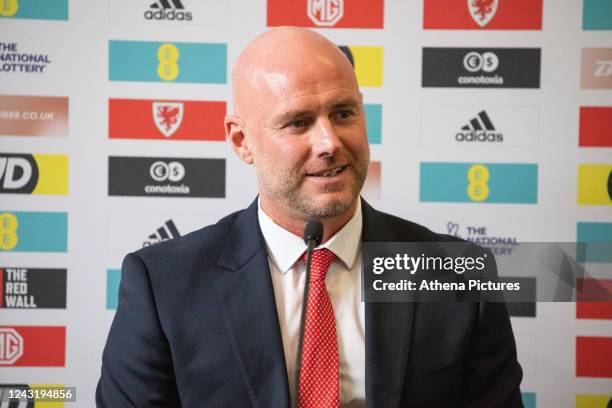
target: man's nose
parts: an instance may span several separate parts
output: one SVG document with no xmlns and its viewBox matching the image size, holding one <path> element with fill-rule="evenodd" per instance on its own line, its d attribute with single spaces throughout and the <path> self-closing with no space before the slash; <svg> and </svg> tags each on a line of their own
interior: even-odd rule
<svg viewBox="0 0 612 408">
<path fill-rule="evenodd" d="M 327 155 L 334 155 L 343 145 L 339 134 L 339 130 L 334 127 L 332 122 L 326 118 L 317 121 L 312 133 L 312 146 L 313 152 L 316 156 Z"/>
</svg>

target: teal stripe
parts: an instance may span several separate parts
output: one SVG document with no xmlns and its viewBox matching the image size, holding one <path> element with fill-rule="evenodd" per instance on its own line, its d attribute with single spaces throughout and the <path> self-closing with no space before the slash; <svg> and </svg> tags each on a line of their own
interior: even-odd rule
<svg viewBox="0 0 612 408">
<path fill-rule="evenodd" d="M 0 211 L 0 214 L 10 213 L 17 217 L 18 223 L 16 232 L 18 239 L 17 244 L 14 248 L 5 251 L 16 252 L 67 252 L 67 233 L 68 217 L 67 213 L 51 212 L 22 212 Z M 3 230 L 0 234 L 5 233 Z"/>
<path fill-rule="evenodd" d="M 524 406 L 524 408 L 536 408 L 536 393 L 530 392 L 523 392 L 521 393 L 522 397 L 522 401 Z"/>
<path fill-rule="evenodd" d="M 364 107 L 366 117 L 367 125 L 367 132 L 369 144 L 382 144 L 382 104 L 365 104 Z"/>
<path fill-rule="evenodd" d="M 583 30 L 612 30 L 612 1 L 608 0 L 583 0 Z"/>
<path fill-rule="evenodd" d="M 0 18 L 27 19 L 54 20 L 68 20 L 68 0 L 18 0 L 18 8 L 16 13 L 11 16 L 2 16 L 3 13 L 0 13 Z M 6 3 L 4 1 L 0 0 L 0 8 Z"/>
<path fill-rule="evenodd" d="M 107 272 L 107 288 L 106 292 L 107 296 L 106 307 L 109 310 L 116 310 L 118 305 L 118 292 L 120 283 L 121 275 L 121 270 L 113 269 L 108 269 Z"/>
<path fill-rule="evenodd" d="M 116 81 L 171 82 L 190 83 L 212 83 L 223 84 L 227 82 L 227 44 L 199 43 L 177 43 L 130 41 L 122 41 L 110 40 L 109 45 L 109 79 Z M 157 69 L 160 62 L 157 55 L 159 47 L 164 44 L 171 44 L 177 47 L 179 54 L 177 64 L 179 68 L 179 74 L 173 81 L 164 80 L 158 76 Z"/>
<path fill-rule="evenodd" d="M 611 248 L 612 238 L 612 223 L 586 222 L 577 222 L 577 236 L 578 248 L 577 259 L 579 262 L 612 263 L 612 252 Z M 579 243 L 586 243 L 587 245 L 581 244 Z"/>
<path fill-rule="evenodd" d="M 475 163 L 432 163 L 422 162 L 420 168 L 420 202 L 449 202 L 470 203 L 477 202 L 468 197 L 468 172 L 472 165 L 481 164 L 487 167 L 489 174 L 489 179 L 486 183 L 489 189 L 489 194 L 481 203 L 506 203 L 529 204 L 537 203 L 538 177 L 538 164 L 523 164 Z"/>
</svg>

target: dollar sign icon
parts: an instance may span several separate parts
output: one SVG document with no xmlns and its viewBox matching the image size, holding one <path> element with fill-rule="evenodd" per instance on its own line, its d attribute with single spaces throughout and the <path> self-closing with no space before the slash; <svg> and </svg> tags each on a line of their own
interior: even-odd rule
<svg viewBox="0 0 612 408">
<path fill-rule="evenodd" d="M 10 213 L 2 213 L 0 216 L 0 250 L 9 251 L 16 247 L 18 242 L 17 229 L 19 223 L 17 218 L 14 214 Z"/>
<path fill-rule="evenodd" d="M 484 61 L 484 63 L 482 69 L 486 72 L 492 72 L 496 70 L 498 68 L 499 64 L 499 59 L 495 53 L 491 52 L 486 52 L 481 55 Z"/>
</svg>

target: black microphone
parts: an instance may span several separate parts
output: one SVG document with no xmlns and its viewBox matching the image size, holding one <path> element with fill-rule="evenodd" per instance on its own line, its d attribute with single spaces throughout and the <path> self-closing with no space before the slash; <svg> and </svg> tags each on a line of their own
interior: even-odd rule
<svg viewBox="0 0 612 408">
<path fill-rule="evenodd" d="M 308 221 L 304 231 L 304 241 L 307 245 L 306 258 L 306 271 L 304 293 L 300 327 L 299 339 L 296 368 L 294 400 L 292 405 L 296 407 L 298 406 L 299 394 L 299 388 L 301 368 L 301 360 L 303 351 L 303 347 L 305 326 L 310 280 L 311 258 L 315 247 L 319 245 L 322 241 L 323 235 L 323 226 L 321 222 L 315 219 Z"/>
</svg>

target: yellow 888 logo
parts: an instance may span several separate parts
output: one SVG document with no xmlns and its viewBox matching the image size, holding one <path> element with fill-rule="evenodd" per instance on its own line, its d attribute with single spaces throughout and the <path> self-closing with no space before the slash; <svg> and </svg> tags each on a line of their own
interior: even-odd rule
<svg viewBox="0 0 612 408">
<path fill-rule="evenodd" d="M 157 69 L 157 73 L 160 78 L 165 81 L 172 81 L 178 77 L 180 71 L 178 62 L 180 55 L 178 48 L 174 44 L 165 43 L 158 48 L 157 56 L 159 63 Z"/>
<path fill-rule="evenodd" d="M 0 250 L 11 250 L 16 247 L 18 242 L 17 229 L 19 223 L 17 218 L 14 214 L 10 213 L 0 213 Z"/>
<path fill-rule="evenodd" d="M 18 11 L 19 5 L 18 0 L 0 0 L 0 16 L 6 17 L 10 17 L 14 15 Z"/>
<path fill-rule="evenodd" d="M 489 195 L 489 188 L 487 183 L 490 177 L 489 169 L 485 165 L 479 164 L 477 165 L 473 165 L 468 169 L 467 177 L 469 182 L 467 190 L 468 197 L 473 201 L 480 202 L 486 200 Z"/>
</svg>

